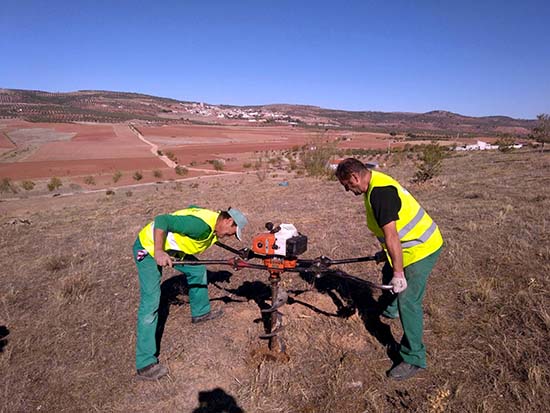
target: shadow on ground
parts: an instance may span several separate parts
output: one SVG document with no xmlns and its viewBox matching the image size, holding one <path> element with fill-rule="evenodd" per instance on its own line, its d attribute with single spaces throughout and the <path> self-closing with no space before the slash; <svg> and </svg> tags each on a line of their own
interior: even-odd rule
<svg viewBox="0 0 550 413">
<path fill-rule="evenodd" d="M 9 329 L 5 326 L 1 325 L 3 326 L 0 326 L 0 353 L 3 352 L 8 342 L 7 338 L 9 334 Z"/>
<path fill-rule="evenodd" d="M 357 311 L 367 331 L 381 344 L 386 348 L 388 356 L 395 363 L 401 361 L 398 352 L 399 345 L 392 334 L 390 326 L 381 321 L 382 310 L 390 303 L 393 298 L 390 293 L 382 294 L 378 300 L 374 298 L 372 288 L 366 284 L 362 284 L 354 279 L 346 278 L 346 273 L 340 270 L 328 270 L 323 272 L 320 277 L 313 273 L 308 272 L 300 273 L 301 278 L 314 287 L 317 291 L 330 297 L 337 308 L 336 314 L 327 313 L 295 298 L 289 298 L 289 304 L 297 303 L 306 306 L 314 311 L 325 315 L 346 318 L 350 317 Z M 290 291 L 295 297 L 306 291 L 305 290 Z"/>
<path fill-rule="evenodd" d="M 395 363 L 400 361 L 398 351 L 399 346 L 392 333 L 389 325 L 382 322 L 380 315 L 382 310 L 393 297 L 389 294 L 382 294 L 378 300 L 374 298 L 372 289 L 367 285 L 345 277 L 346 273 L 340 270 L 326 270 L 320 277 L 313 273 L 307 272 L 301 272 L 300 277 L 320 293 L 328 295 L 336 305 L 336 313 L 330 313 L 316 307 L 312 304 L 302 301 L 298 297 L 309 290 L 289 290 L 288 305 L 302 305 L 317 313 L 327 316 L 342 318 L 348 318 L 357 312 L 362 320 L 366 330 L 382 345 L 386 348 L 388 356 Z M 233 273 L 229 271 L 207 271 L 208 283 L 229 294 L 224 296 L 212 299 L 212 301 L 221 301 L 225 304 L 243 302 L 253 300 L 261 311 L 271 307 L 271 287 L 266 283 L 259 281 L 245 281 L 236 288 L 226 288 L 218 284 L 230 282 Z M 165 324 L 169 315 L 171 305 L 179 305 L 189 304 L 188 293 L 189 287 L 185 276 L 181 274 L 169 278 L 161 284 L 161 301 L 159 309 L 159 319 L 157 331 L 157 339 L 159 351 Z M 262 315 L 253 322 L 262 322 L 267 332 L 270 324 L 270 313 L 259 313 Z"/>
<path fill-rule="evenodd" d="M 208 391 L 203 391 L 199 392 L 198 400 L 199 402 L 199 407 L 192 411 L 195 413 L 243 413 L 244 411 L 238 405 L 233 397 L 220 388 L 215 388 L 214 390 Z"/>
</svg>

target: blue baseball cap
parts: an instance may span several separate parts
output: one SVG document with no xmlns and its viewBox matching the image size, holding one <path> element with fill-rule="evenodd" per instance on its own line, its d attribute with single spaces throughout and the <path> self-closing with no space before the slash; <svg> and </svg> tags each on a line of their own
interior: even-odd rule
<svg viewBox="0 0 550 413">
<path fill-rule="evenodd" d="M 248 224 L 248 220 L 246 218 L 243 213 L 238 210 L 233 208 L 229 208 L 227 212 L 232 218 L 236 225 L 237 225 L 236 237 L 240 242 L 242 239 L 242 231 L 247 224 Z"/>
</svg>

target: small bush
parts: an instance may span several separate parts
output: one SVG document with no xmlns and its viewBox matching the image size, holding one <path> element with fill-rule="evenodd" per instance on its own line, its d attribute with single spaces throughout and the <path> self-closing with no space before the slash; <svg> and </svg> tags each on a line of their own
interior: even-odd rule
<svg viewBox="0 0 550 413">
<path fill-rule="evenodd" d="M 243 164 L 243 168 L 248 169 L 252 167 L 252 166 L 251 162 L 247 162 Z"/>
<path fill-rule="evenodd" d="M 36 184 L 32 181 L 26 180 L 24 181 L 23 181 L 21 185 L 22 185 L 23 189 L 29 191 L 33 189 L 34 189 L 35 185 Z"/>
<path fill-rule="evenodd" d="M 49 191 L 51 192 L 57 189 L 62 186 L 62 181 L 57 177 L 52 177 L 47 185 Z"/>
<path fill-rule="evenodd" d="M 10 178 L 6 177 L 5 176 L 0 183 L 0 192 L 3 193 L 8 192 L 17 193 L 17 189 L 15 185 L 11 180 Z"/>
<path fill-rule="evenodd" d="M 414 181 L 419 182 L 424 182 L 431 179 L 440 173 L 442 162 L 446 155 L 446 149 L 433 142 L 427 145 L 422 145 L 422 150 L 419 158 L 421 162 L 417 166 L 417 170 L 414 176 Z"/>
<path fill-rule="evenodd" d="M 224 163 L 221 161 L 216 159 L 209 162 L 213 165 L 213 166 L 216 171 L 220 171 L 224 169 Z"/>
<path fill-rule="evenodd" d="M 515 142 L 513 138 L 509 136 L 503 136 L 505 137 L 500 137 L 495 143 L 498 147 L 498 151 L 505 153 L 510 152 L 514 149 L 513 146 Z"/>
<path fill-rule="evenodd" d="M 186 167 L 183 167 L 178 165 L 175 169 L 176 174 L 180 176 L 184 176 L 188 174 L 189 171 L 188 170 Z"/>
<path fill-rule="evenodd" d="M 112 179 L 114 183 L 118 182 L 122 176 L 123 175 L 121 171 L 116 171 L 113 175 Z"/>
<path fill-rule="evenodd" d="M 106 192 L 107 197 L 108 196 L 111 196 L 115 194 L 114 190 L 110 189 L 109 188 Z"/>
<path fill-rule="evenodd" d="M 328 167 L 329 160 L 336 154 L 336 148 L 335 144 L 322 142 L 319 141 L 305 146 L 302 156 L 302 161 L 305 169 L 309 176 L 320 177 L 328 176 L 330 170 Z"/>
<path fill-rule="evenodd" d="M 95 185 L 96 183 L 95 178 L 92 176 L 86 176 L 84 179 L 84 183 L 88 185 Z"/>
<path fill-rule="evenodd" d="M 162 172 L 159 170 L 153 170 L 153 175 L 154 177 L 159 179 L 162 178 Z"/>
<path fill-rule="evenodd" d="M 136 171 L 133 175 L 133 179 L 137 181 L 139 181 L 143 178 L 143 174 L 139 171 Z"/>
<path fill-rule="evenodd" d="M 169 151 L 168 150 L 165 154 L 166 157 L 172 161 L 177 163 L 177 158 L 173 152 Z"/>
<path fill-rule="evenodd" d="M 124 194 L 128 197 L 130 197 L 134 194 L 133 193 L 132 191 L 128 191 Z"/>
</svg>

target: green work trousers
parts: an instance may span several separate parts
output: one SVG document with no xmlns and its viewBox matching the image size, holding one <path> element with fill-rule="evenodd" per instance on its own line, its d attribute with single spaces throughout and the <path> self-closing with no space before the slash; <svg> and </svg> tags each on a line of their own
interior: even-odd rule
<svg viewBox="0 0 550 413">
<path fill-rule="evenodd" d="M 423 341 L 423 312 L 422 303 L 428 278 L 437 260 L 442 248 L 439 248 L 436 252 L 423 259 L 404 268 L 405 276 L 407 282 L 407 286 L 406 290 L 394 296 L 387 300 L 389 292 L 382 297 L 381 302 L 389 302 L 388 306 L 384 309 L 383 314 L 390 318 L 396 318 L 399 316 L 404 332 L 400 345 L 400 355 L 405 362 L 419 367 L 426 368 L 426 350 Z M 389 284 L 394 272 L 387 262 L 382 271 L 383 275 L 382 279 L 384 284 Z"/>
<path fill-rule="evenodd" d="M 136 368 L 140 369 L 158 362 L 158 349 L 156 335 L 161 292 L 161 286 L 162 267 L 158 266 L 152 256 L 146 255 L 141 261 L 137 261 L 137 252 L 143 248 L 138 238 L 133 247 L 133 255 L 138 271 L 140 290 L 140 301 L 137 318 L 136 357 Z M 210 305 L 207 284 L 207 274 L 205 265 L 177 265 L 173 267 L 186 276 L 189 287 L 189 298 L 192 317 L 204 315 L 210 311 Z"/>
</svg>

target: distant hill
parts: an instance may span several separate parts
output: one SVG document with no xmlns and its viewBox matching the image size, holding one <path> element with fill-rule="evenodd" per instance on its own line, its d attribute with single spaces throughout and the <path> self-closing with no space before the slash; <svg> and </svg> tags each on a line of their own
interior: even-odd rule
<svg viewBox="0 0 550 413">
<path fill-rule="evenodd" d="M 131 120 L 140 120 L 155 123 L 168 123 L 179 122 L 218 124 L 233 124 L 254 123 L 260 125 L 288 124 L 301 127 L 339 128 L 368 131 L 406 133 L 427 137 L 434 135 L 456 135 L 469 136 L 510 134 L 518 136 L 525 136 L 530 133 L 535 124 L 535 120 L 516 119 L 503 116 L 471 117 L 445 111 L 433 111 L 424 113 L 385 112 L 363 111 L 347 111 L 303 105 L 277 104 L 249 106 L 215 105 L 205 103 L 184 101 L 135 93 L 107 91 L 80 91 L 64 93 L 57 93 L 30 90 L 0 89 L 0 118 L 18 118 L 34 122 L 123 122 Z"/>
</svg>

